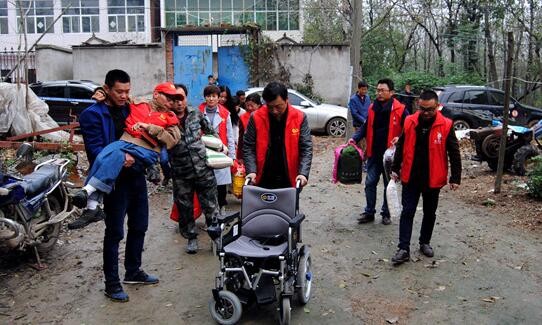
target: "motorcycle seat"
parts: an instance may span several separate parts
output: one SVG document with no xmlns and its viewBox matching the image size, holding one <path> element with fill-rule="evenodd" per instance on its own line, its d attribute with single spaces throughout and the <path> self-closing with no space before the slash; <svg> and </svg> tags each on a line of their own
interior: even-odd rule
<svg viewBox="0 0 542 325">
<path fill-rule="evenodd" d="M 58 166 L 53 164 L 45 164 L 35 171 L 30 174 L 24 176 L 21 185 L 24 189 L 27 196 L 32 197 L 42 192 L 43 192 L 49 188 L 60 179 L 60 174 Z"/>
</svg>

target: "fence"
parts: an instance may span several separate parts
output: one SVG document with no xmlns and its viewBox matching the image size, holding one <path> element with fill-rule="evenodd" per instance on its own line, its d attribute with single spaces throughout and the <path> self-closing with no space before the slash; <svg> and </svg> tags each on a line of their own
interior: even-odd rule
<svg viewBox="0 0 542 325">
<path fill-rule="evenodd" d="M 24 70 L 25 66 L 23 61 L 16 70 L 8 77 L 8 73 L 15 67 L 19 61 L 24 55 L 24 51 L 17 51 L 12 48 L 9 51 L 6 47 L 4 50 L 0 52 L 0 60 L 1 80 L 7 82 L 27 82 L 32 83 L 36 81 L 36 73 L 35 52 L 29 52 L 26 58 L 26 61 L 28 65 L 28 80 L 25 80 L 25 75 Z"/>
</svg>

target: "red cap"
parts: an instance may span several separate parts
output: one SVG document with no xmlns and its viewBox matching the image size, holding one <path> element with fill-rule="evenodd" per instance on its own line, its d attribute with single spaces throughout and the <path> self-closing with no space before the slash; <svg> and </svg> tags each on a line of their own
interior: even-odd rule
<svg viewBox="0 0 542 325">
<path fill-rule="evenodd" d="M 155 88 L 154 91 L 157 92 L 163 93 L 167 95 L 176 96 L 178 95 L 176 91 L 176 89 L 173 83 L 169 82 L 159 83 Z"/>
</svg>

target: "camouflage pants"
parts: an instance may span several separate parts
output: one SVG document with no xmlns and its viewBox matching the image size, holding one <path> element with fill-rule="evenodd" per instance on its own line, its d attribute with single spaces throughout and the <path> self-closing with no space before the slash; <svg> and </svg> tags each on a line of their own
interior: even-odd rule
<svg viewBox="0 0 542 325">
<path fill-rule="evenodd" d="M 173 187 L 174 200 L 179 212 L 179 229 L 182 236 L 187 239 L 193 239 L 197 237 L 197 232 L 194 217 L 194 206 L 193 202 L 194 196 L 194 192 L 196 192 L 200 204 L 206 220 L 206 224 L 210 225 L 212 218 L 218 215 L 218 207 L 216 181 L 214 174 L 210 173 L 210 177 L 192 178 L 174 178 Z"/>
</svg>

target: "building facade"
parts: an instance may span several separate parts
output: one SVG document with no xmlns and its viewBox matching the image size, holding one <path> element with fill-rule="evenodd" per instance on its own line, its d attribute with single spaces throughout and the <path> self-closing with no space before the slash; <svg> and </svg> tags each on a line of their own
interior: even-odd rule
<svg viewBox="0 0 542 325">
<path fill-rule="evenodd" d="M 302 12 L 299 0 L 20 0 L 16 1 L 0 0 L 0 49 L 18 48 L 21 42 L 20 33 L 22 29 L 20 22 L 24 22 L 29 47 L 45 33 L 39 43 L 65 47 L 80 44 L 93 35 L 110 42 L 130 40 L 136 43 L 150 43 L 158 40 L 160 28 L 177 28 L 187 26 L 223 26 L 256 23 L 260 25 L 264 33 L 274 39 L 280 38 L 284 33 L 296 40 L 300 40 L 302 35 Z"/>
</svg>

